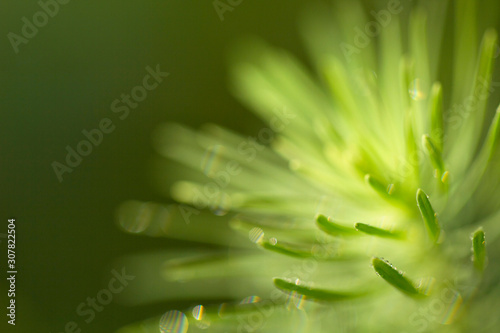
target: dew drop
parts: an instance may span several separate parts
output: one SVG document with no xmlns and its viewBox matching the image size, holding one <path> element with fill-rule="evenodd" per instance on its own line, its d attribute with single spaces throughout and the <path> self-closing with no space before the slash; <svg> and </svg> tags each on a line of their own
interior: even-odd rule
<svg viewBox="0 0 500 333">
<path fill-rule="evenodd" d="M 257 303 L 261 301 L 261 298 L 257 296 L 250 296 L 245 298 L 239 303 L 242 304 L 250 304 Z"/>
<path fill-rule="evenodd" d="M 441 178 L 442 183 L 446 183 L 448 179 L 449 175 L 449 171 L 445 171 L 442 175 Z"/>
<path fill-rule="evenodd" d="M 192 313 L 193 317 L 197 320 L 202 320 L 204 315 L 205 309 L 203 305 L 198 305 L 193 308 Z"/>
<path fill-rule="evenodd" d="M 392 194 L 394 190 L 394 184 L 389 184 L 391 185 L 388 185 L 387 189 L 387 193 L 390 195 L 392 195 Z"/>
<path fill-rule="evenodd" d="M 220 145 L 216 145 L 212 147 L 211 147 L 207 150 L 204 158 L 202 162 L 201 167 L 205 175 L 211 177 L 218 165 L 221 159 L 221 153 L 223 148 L 224 147 Z"/>
<path fill-rule="evenodd" d="M 223 216 L 227 214 L 231 208 L 230 200 L 230 196 L 229 195 L 225 193 L 221 193 L 215 201 L 211 204 L 210 208 L 213 213 L 218 216 Z"/>
<path fill-rule="evenodd" d="M 149 226 L 153 216 L 154 212 L 154 207 L 151 203 L 134 201 L 129 201 L 124 203 L 119 207 L 117 215 L 118 215 L 118 222 L 121 228 L 125 231 L 131 233 L 141 233 L 145 231 Z"/>
<path fill-rule="evenodd" d="M 432 277 L 425 277 L 420 280 L 418 289 L 422 294 L 426 295 L 430 294 L 433 289 L 436 282 L 436 279 Z"/>
<path fill-rule="evenodd" d="M 447 308 L 444 312 L 445 315 L 443 317 L 440 322 L 445 325 L 449 325 L 453 323 L 456 319 L 460 311 L 463 301 L 463 299 L 460 293 L 456 291 L 451 291 L 454 295 L 451 302 L 448 304 Z"/>
<path fill-rule="evenodd" d="M 264 233 L 262 229 L 257 227 L 253 227 L 249 232 L 249 238 L 253 243 L 257 243 L 261 242 L 264 236 Z"/>
<path fill-rule="evenodd" d="M 270 239 L 269 242 L 271 245 L 276 245 L 278 243 L 277 239 L 273 237 L 273 238 Z"/>
<path fill-rule="evenodd" d="M 224 318 L 225 313 L 228 307 L 228 304 L 227 303 L 224 303 L 220 304 L 218 311 L 218 314 L 220 318 Z"/>
<path fill-rule="evenodd" d="M 420 79 L 416 79 L 411 82 L 408 92 L 411 98 L 416 101 L 421 100 L 425 97 L 423 91 L 422 93 L 421 83 Z"/>
<path fill-rule="evenodd" d="M 193 308 L 192 311 L 193 318 L 196 319 L 195 325 L 199 328 L 202 329 L 206 329 L 211 326 L 210 325 L 210 321 L 206 320 L 205 313 L 205 307 L 202 305 L 198 305 Z"/>
<path fill-rule="evenodd" d="M 165 313 L 161 318 L 159 324 L 159 328 L 161 333 L 186 333 L 188 330 L 188 326 L 189 326 L 187 318 L 182 312 L 176 310 L 172 310 Z"/>
<path fill-rule="evenodd" d="M 304 308 L 306 297 L 303 295 L 299 294 L 295 294 L 294 296 L 293 294 L 293 298 L 292 300 L 296 308 L 300 310 Z"/>
</svg>

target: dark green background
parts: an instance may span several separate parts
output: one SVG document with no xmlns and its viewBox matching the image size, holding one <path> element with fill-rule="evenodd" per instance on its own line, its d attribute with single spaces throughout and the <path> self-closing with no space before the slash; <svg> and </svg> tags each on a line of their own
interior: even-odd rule
<svg viewBox="0 0 500 333">
<path fill-rule="evenodd" d="M 0 80 L 1 217 L 0 233 L 6 233 L 7 218 L 17 218 L 17 327 L 7 327 L 8 332 L 62 332 L 67 321 L 77 321 L 84 332 L 109 332 L 125 324 L 159 314 L 165 309 L 165 303 L 138 308 L 127 308 L 113 302 L 88 325 L 75 312 L 77 305 L 107 286 L 113 264 L 120 256 L 176 245 L 167 239 L 152 239 L 125 234 L 116 227 L 113 216 L 115 208 L 125 199 L 167 201 L 155 191 L 148 170 L 148 160 L 154 156 L 149 136 L 161 121 L 176 121 L 196 126 L 208 121 L 251 132 L 259 126 L 258 121 L 229 95 L 227 75 L 228 55 L 232 46 L 244 36 L 255 35 L 296 52 L 302 52 L 297 31 L 297 18 L 305 2 L 296 0 L 262 1 L 244 1 L 221 22 L 210 1 L 122 1 L 74 1 L 60 7 L 60 12 L 26 45 L 20 45 L 20 54 L 15 54 L 6 35 L 11 31 L 20 35 L 23 15 L 30 19 L 40 8 L 35 0 L 23 1 L 6 0 L 0 4 Z M 52 161 L 64 162 L 66 145 L 74 147 L 84 138 L 80 131 L 96 128 L 101 118 L 110 116 L 117 127 L 71 174 L 66 174 L 60 184 L 51 167 Z M 122 122 L 110 110 L 111 101 L 142 82 L 146 66 L 155 67 L 157 63 L 171 75 Z M 6 242 L 1 243 L 0 303 L 2 309 L 7 304 L 5 276 Z M 3 309 L 0 327 L 6 327 Z"/>
</svg>

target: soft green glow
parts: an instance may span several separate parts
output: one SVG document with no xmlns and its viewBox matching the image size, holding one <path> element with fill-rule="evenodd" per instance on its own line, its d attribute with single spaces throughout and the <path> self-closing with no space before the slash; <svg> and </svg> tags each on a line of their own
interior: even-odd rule
<svg viewBox="0 0 500 333">
<path fill-rule="evenodd" d="M 234 302 L 258 296 L 255 308 L 275 309 L 262 326 L 248 328 L 265 332 L 291 332 L 299 328 L 294 320 L 302 321 L 301 332 L 328 333 L 332 327 L 346 327 L 346 331 L 359 332 L 379 331 L 418 332 L 415 318 L 429 309 L 436 320 L 425 321 L 427 331 L 455 333 L 481 330 L 483 321 L 493 328 L 499 321 L 486 313 L 497 304 L 500 271 L 493 267 L 486 268 L 486 253 L 483 228 L 488 232 L 489 248 L 497 249 L 500 185 L 499 164 L 500 115 L 489 109 L 488 101 L 499 96 L 493 83 L 497 33 L 493 30 L 484 30 L 476 20 L 481 7 L 474 1 L 459 1 L 449 8 L 446 1 L 423 1 L 421 5 L 405 3 L 375 37 L 367 36 L 363 48 L 356 27 L 363 29 L 371 19 L 358 1 L 344 1 L 333 10 L 317 9 L 304 27 L 315 73 L 288 53 L 255 40 L 235 53 L 231 85 L 232 92 L 265 123 L 249 143 L 248 138 L 210 124 L 198 132 L 176 125 L 161 127 L 157 133 L 159 153 L 182 164 L 184 177 L 171 188 L 173 199 L 197 210 L 189 229 L 179 227 L 179 214 L 169 214 L 167 237 L 218 244 L 222 249 L 201 251 L 193 258 L 165 261 L 161 274 L 170 288 L 182 287 L 186 300 L 228 299 Z M 165 225 L 155 209 L 138 214 L 138 219 L 121 218 L 120 226 L 131 233 L 147 233 L 155 225 Z M 230 321 L 246 312 L 236 306 L 233 314 L 209 322 L 213 331 L 239 331 L 239 323 Z M 473 274 L 467 238 L 474 229 L 472 244 L 475 268 L 490 275 Z M 389 258 L 415 276 L 413 281 L 381 258 Z M 239 174 L 230 175 L 227 165 L 238 162 Z M 354 300 L 345 309 L 335 306 L 339 300 Z M 204 218 L 209 210 L 221 216 L 214 220 Z M 273 139 L 265 142 L 258 138 L 271 131 Z M 484 35 L 480 46 L 476 40 L 480 33 Z"/>
</svg>

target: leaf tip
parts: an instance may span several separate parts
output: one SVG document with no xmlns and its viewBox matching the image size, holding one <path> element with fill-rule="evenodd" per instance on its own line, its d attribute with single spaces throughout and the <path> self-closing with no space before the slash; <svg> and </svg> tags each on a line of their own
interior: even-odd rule
<svg viewBox="0 0 500 333">
<path fill-rule="evenodd" d="M 483 272 L 485 268 L 487 262 L 486 251 L 486 242 L 485 235 L 484 231 L 482 227 L 479 227 L 472 235 L 472 243 L 473 259 L 474 265 L 478 271 Z"/>
</svg>

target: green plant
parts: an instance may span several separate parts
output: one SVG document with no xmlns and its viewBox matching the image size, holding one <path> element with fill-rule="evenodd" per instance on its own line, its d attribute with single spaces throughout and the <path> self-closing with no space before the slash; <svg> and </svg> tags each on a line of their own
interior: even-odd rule
<svg viewBox="0 0 500 333">
<path fill-rule="evenodd" d="M 500 233 L 499 190 L 499 112 L 490 106 L 499 95 L 492 80 L 494 59 L 497 55 L 497 33 L 487 28 L 478 49 L 475 1 L 432 1 L 410 9 L 410 2 L 372 12 L 386 19 L 378 22 L 379 32 L 357 44 L 369 19 L 358 2 L 343 2 L 333 21 L 320 19 L 325 12 L 315 14 L 306 29 L 318 81 L 300 63 L 286 53 L 256 41 L 237 56 L 232 85 L 235 94 L 268 124 L 251 141 L 213 124 L 198 132 L 176 125 L 163 125 L 155 136 L 159 153 L 180 162 L 189 178 L 172 186 L 172 196 L 183 205 L 164 208 L 151 204 L 127 203 L 120 211 L 125 226 L 129 215 L 137 222 L 137 210 L 145 223 L 132 231 L 218 244 L 217 249 L 183 252 L 166 261 L 162 270 L 169 289 L 176 285 L 185 290 L 169 299 L 183 298 L 201 304 L 182 313 L 171 311 L 142 325 L 145 330 L 168 332 L 220 332 L 331 332 L 333 327 L 340 332 L 448 332 L 495 331 L 500 322 L 492 311 L 499 302 L 499 271 L 488 263 L 488 253 L 494 255 Z M 446 12 L 457 21 L 451 32 L 439 26 Z M 132 325 L 121 332 L 140 332 L 140 326 Z M 203 155 L 202 174 L 197 172 Z M 213 299 L 226 300 L 215 306 Z M 220 217 L 209 217 L 208 210 Z"/>
</svg>

